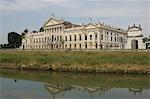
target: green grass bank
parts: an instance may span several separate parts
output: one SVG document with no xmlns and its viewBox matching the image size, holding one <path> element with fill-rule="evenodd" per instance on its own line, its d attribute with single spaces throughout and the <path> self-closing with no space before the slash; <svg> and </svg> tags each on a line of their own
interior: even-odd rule
<svg viewBox="0 0 150 99">
<path fill-rule="evenodd" d="M 149 51 L 43 51 L 23 51 L 15 50 L 11 51 L 7 50 L 8 51 L 0 51 L 0 67 L 3 68 L 15 68 L 29 70 L 47 70 L 73 72 L 82 72 L 101 73 L 118 73 L 137 74 L 150 74 L 150 65 L 149 67 L 150 61 L 149 63 L 150 58 Z"/>
</svg>

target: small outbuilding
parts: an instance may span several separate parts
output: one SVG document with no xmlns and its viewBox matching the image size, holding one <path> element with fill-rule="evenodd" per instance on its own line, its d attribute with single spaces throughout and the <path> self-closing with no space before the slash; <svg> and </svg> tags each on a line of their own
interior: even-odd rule
<svg viewBox="0 0 150 99">
<path fill-rule="evenodd" d="M 124 48 L 129 49 L 146 49 L 146 45 L 143 41 L 143 37 L 144 38 L 141 31 L 142 31 L 141 25 L 137 26 L 135 26 L 135 23 L 131 28 L 129 25 L 127 32 L 127 40 L 126 47 Z"/>
</svg>

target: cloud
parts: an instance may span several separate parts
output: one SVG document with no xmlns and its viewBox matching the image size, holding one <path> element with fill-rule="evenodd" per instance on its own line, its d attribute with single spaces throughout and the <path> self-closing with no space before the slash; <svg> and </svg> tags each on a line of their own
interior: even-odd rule
<svg viewBox="0 0 150 99">
<path fill-rule="evenodd" d="M 93 17 L 94 19 L 98 18 L 98 20 L 103 22 L 109 24 L 109 23 L 115 26 L 123 27 L 127 28 L 127 25 L 136 24 L 142 24 L 143 28 L 144 28 L 143 31 L 148 34 L 150 30 L 150 1 L 148 0 L 0 0 L 0 21 L 2 18 L 2 23 L 0 27 L 0 32 L 6 37 L 7 33 L 11 31 L 17 31 L 21 32 L 24 28 L 29 27 L 33 30 L 39 28 L 43 21 L 45 21 L 47 17 L 50 17 L 50 13 L 54 12 L 54 13 L 56 17 L 61 16 L 62 16 L 67 20 L 73 21 L 74 22 L 78 21 L 78 23 L 87 22 L 89 22 L 89 17 Z M 3 40 L 1 39 L 0 39 L 1 42 Z"/>
<path fill-rule="evenodd" d="M 88 16 L 95 17 L 99 16 L 108 17 L 136 17 L 145 17 L 148 12 L 148 5 L 146 0 L 142 1 L 138 0 L 135 4 L 135 0 L 126 0 L 128 1 L 122 0 L 100 0 L 2 0 L 4 1 L 0 1 L 0 8 L 3 12 L 8 13 L 26 11 L 41 11 L 48 10 L 53 11 L 60 14 L 60 15 L 74 17 L 72 16 L 77 17 L 81 16 L 86 17 L 90 17 Z"/>
</svg>

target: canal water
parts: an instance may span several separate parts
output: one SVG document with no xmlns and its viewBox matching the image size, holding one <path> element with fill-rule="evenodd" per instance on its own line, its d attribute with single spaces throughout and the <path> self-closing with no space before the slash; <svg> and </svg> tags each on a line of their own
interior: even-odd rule
<svg viewBox="0 0 150 99">
<path fill-rule="evenodd" d="M 45 72 L 26 71 L 8 70 L 1 70 L 0 77 L 0 99 L 150 99 L 150 91 L 149 80 L 150 80 L 148 76 L 127 75 L 120 75 L 100 74 L 93 74 L 75 73 Z"/>
</svg>

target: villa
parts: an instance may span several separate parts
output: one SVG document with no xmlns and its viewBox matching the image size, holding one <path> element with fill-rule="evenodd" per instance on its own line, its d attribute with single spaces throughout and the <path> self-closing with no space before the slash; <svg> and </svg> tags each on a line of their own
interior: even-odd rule
<svg viewBox="0 0 150 99">
<path fill-rule="evenodd" d="M 131 27 L 130 28 L 129 26 L 127 31 L 120 28 L 113 27 L 109 25 L 103 24 L 105 23 L 95 22 L 97 23 L 92 22 L 87 24 L 78 25 L 64 20 L 62 19 L 57 19 L 53 17 L 52 17 L 47 20 L 38 32 L 36 32 L 26 33 L 22 41 L 21 49 L 36 49 L 40 50 L 44 49 L 49 50 L 68 50 L 66 49 L 75 50 L 92 50 L 111 49 L 145 49 L 145 45 L 142 41 L 143 35 L 141 34 L 142 28 L 141 30 L 141 26 L 137 27 L 135 25 Z"/>
</svg>

